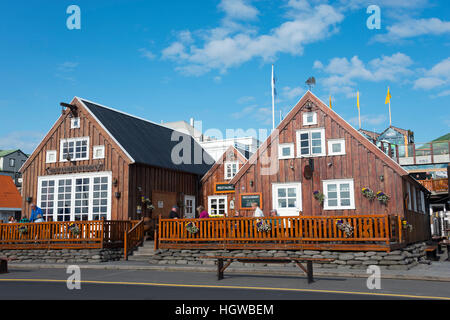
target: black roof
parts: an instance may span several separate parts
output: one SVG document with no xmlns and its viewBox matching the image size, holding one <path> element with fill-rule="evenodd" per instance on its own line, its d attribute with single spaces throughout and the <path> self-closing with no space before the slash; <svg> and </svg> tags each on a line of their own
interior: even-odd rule
<svg viewBox="0 0 450 320">
<path fill-rule="evenodd" d="M 86 106 L 124 149 L 134 159 L 135 163 L 139 163 L 168 169 L 192 173 L 203 176 L 211 167 L 214 161 L 191 136 L 179 132 L 163 126 L 90 102 L 82 100 Z M 177 164 L 172 161 L 172 149 L 174 154 L 183 157 L 183 152 L 181 146 L 186 146 L 186 150 L 190 155 L 186 154 L 185 158 L 190 159 L 190 163 L 183 163 L 188 161 L 180 161 Z M 172 141 L 172 135 L 175 131 L 175 135 L 176 141 Z M 198 153 L 194 159 L 194 151 Z M 201 160 L 197 160 L 201 156 Z M 174 150 L 177 145 L 179 146 Z"/>
</svg>

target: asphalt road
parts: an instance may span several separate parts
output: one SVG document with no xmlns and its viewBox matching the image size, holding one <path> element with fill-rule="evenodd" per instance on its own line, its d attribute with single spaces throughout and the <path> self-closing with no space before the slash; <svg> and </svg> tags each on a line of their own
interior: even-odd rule
<svg viewBox="0 0 450 320">
<path fill-rule="evenodd" d="M 253 300 L 262 301 L 285 300 L 363 300 L 424 299 L 450 299 L 450 285 L 446 282 L 403 280 L 381 280 L 381 289 L 368 290 L 365 278 L 316 277 L 314 283 L 308 284 L 304 275 L 300 273 L 298 277 L 277 275 L 225 274 L 225 279 L 217 282 L 215 273 L 195 272 L 167 272 L 157 271 L 103 270 L 82 269 L 80 274 L 81 278 L 80 289 L 69 290 L 67 286 L 67 279 L 73 274 L 68 274 L 65 269 L 42 269 L 38 270 L 26 269 L 11 269 L 9 273 L 0 275 L 0 300 L 79 300 L 175 300 L 179 301 L 190 300 L 215 300 L 219 301 L 230 300 Z"/>
</svg>

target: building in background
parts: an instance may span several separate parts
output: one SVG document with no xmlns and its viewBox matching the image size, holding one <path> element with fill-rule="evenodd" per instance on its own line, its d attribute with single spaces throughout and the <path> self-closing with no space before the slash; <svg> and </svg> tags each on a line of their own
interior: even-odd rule
<svg viewBox="0 0 450 320">
<path fill-rule="evenodd" d="M 243 137 L 235 137 L 223 139 L 219 139 L 215 137 L 206 136 L 201 132 L 201 128 L 196 128 L 196 123 L 192 117 L 189 123 L 185 121 L 167 122 L 161 122 L 162 125 L 192 136 L 215 161 L 218 161 L 229 147 L 234 147 L 246 153 L 251 154 L 255 153 L 260 144 L 259 140 L 251 136 Z"/>
<path fill-rule="evenodd" d="M 0 175 L 0 219 L 3 223 L 7 223 L 10 216 L 13 216 L 16 220 L 20 220 L 21 214 L 22 198 L 11 177 L 4 175 Z"/>
<path fill-rule="evenodd" d="M 0 150 L 0 175 L 10 176 L 13 180 L 16 187 L 20 189 L 22 185 L 22 176 L 19 171 L 22 166 L 26 161 L 28 159 L 28 155 L 23 152 L 19 149 L 12 150 Z"/>
</svg>

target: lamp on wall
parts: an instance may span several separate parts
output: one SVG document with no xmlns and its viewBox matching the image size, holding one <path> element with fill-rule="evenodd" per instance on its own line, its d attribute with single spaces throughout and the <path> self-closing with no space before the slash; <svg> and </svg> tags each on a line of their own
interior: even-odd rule
<svg viewBox="0 0 450 320">
<path fill-rule="evenodd" d="M 27 203 L 31 203 L 32 201 L 32 197 L 26 197 L 26 201 Z"/>
<path fill-rule="evenodd" d="M 115 192 L 115 196 L 118 200 L 121 196 L 121 193 L 119 192 Z"/>
<path fill-rule="evenodd" d="M 118 179 L 116 178 L 114 178 L 113 181 L 113 186 L 116 187 L 117 187 L 118 183 Z"/>
<path fill-rule="evenodd" d="M 380 175 L 380 181 L 382 181 L 383 183 L 384 179 L 384 175 Z"/>
</svg>

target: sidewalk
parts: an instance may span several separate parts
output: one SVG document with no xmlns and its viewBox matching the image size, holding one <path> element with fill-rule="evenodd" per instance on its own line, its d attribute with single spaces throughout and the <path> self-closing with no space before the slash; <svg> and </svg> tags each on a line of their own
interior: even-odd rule
<svg viewBox="0 0 450 320">
<path fill-rule="evenodd" d="M 381 267 L 381 279 L 417 280 L 434 281 L 450 281 L 450 261 L 433 261 L 430 265 L 420 264 L 408 270 L 388 270 Z M 98 264 L 79 264 L 81 269 L 130 270 L 169 271 L 204 272 L 217 272 L 217 267 L 213 265 L 152 265 L 146 262 L 132 261 L 117 261 Z M 293 268 L 283 267 L 234 267 L 231 265 L 227 268 L 226 273 L 260 274 L 275 275 L 303 275 L 303 272 L 297 267 Z M 321 277 L 367 278 L 369 276 L 364 269 L 331 269 L 321 268 L 314 264 L 314 277 Z M 69 264 L 36 264 L 16 263 L 10 262 L 7 267 L 11 273 L 16 269 L 43 269 L 66 268 Z"/>
</svg>

